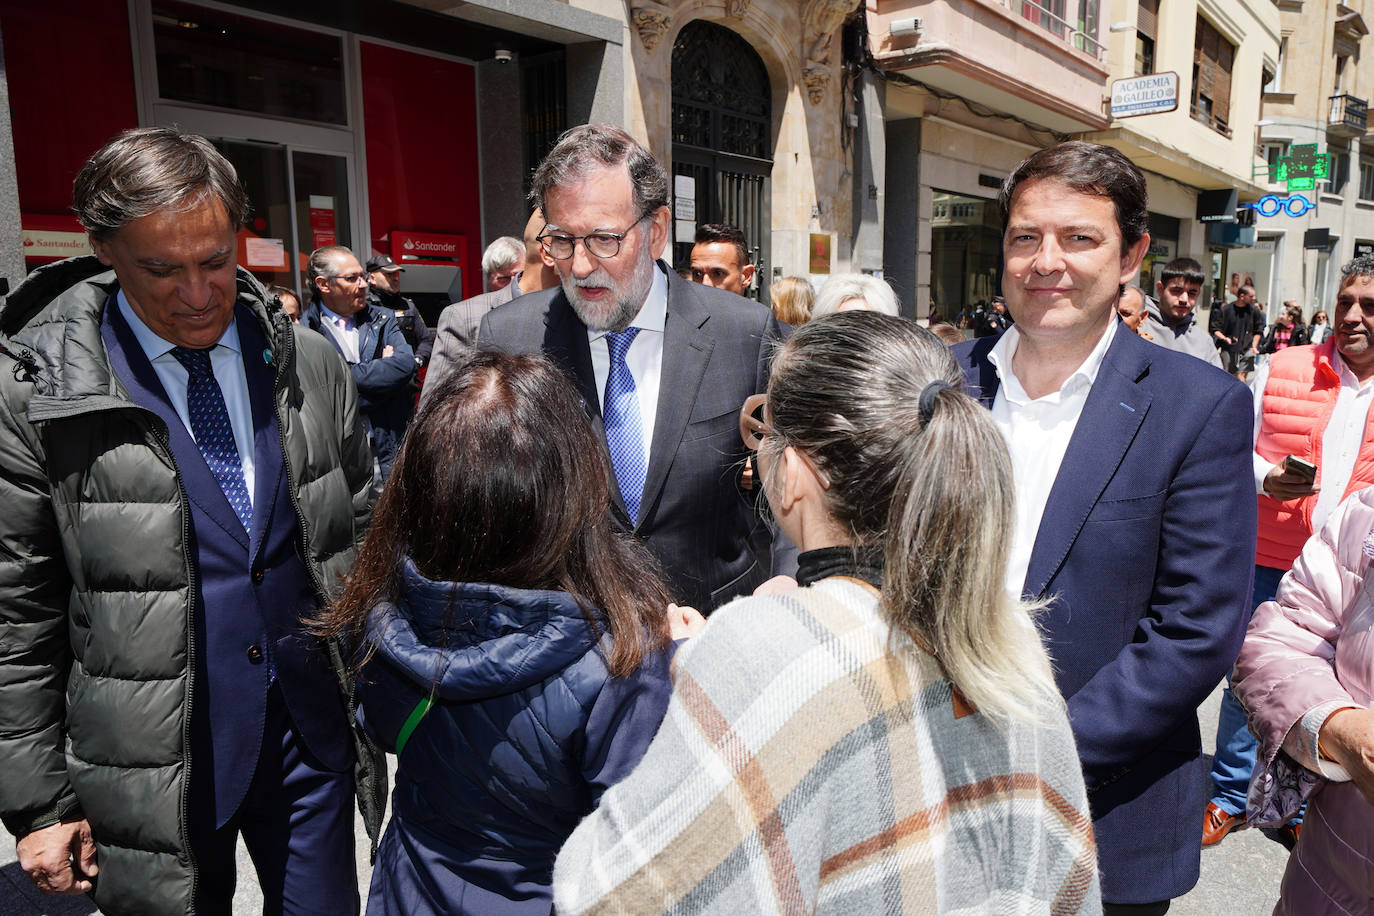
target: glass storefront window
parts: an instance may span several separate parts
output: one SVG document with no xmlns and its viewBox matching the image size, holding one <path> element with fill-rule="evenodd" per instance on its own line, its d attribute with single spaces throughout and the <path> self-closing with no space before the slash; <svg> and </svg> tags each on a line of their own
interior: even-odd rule
<svg viewBox="0 0 1374 916">
<path fill-rule="evenodd" d="M 341 38 L 170 0 L 153 0 L 152 12 L 159 96 L 165 100 L 193 103 L 270 116 L 343 125 L 348 125 Z"/>
<path fill-rule="evenodd" d="M 971 197 L 933 189 L 930 290 L 938 311 L 949 320 L 962 311 L 969 314 L 981 302 L 986 308 L 992 296 L 998 294 L 1002 236 L 996 202 L 990 199 Z"/>
</svg>

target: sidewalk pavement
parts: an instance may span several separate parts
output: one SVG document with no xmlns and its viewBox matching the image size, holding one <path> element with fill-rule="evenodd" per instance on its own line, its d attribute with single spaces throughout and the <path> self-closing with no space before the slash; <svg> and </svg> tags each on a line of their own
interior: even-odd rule
<svg viewBox="0 0 1374 916">
<path fill-rule="evenodd" d="M 1270 912 L 1278 896 L 1278 889 L 1288 854 L 1284 847 L 1255 828 L 1231 833 L 1224 842 L 1211 849 L 1203 850 L 1201 880 L 1191 893 L 1173 903 L 1169 916 L 1214 916 L 1225 913 L 1261 916 Z M 86 897 L 45 897 L 39 894 L 15 862 L 13 841 L 0 845 L 0 916 L 98 916 L 98 911 Z M 240 844 L 238 859 L 239 879 L 233 910 L 236 916 L 261 916 L 262 900 L 247 853 Z M 1205 752 L 1212 753 L 1220 698 L 1220 688 L 1199 709 Z M 355 818 L 356 854 L 360 889 L 365 898 L 369 882 L 368 845 L 361 821 Z"/>
</svg>

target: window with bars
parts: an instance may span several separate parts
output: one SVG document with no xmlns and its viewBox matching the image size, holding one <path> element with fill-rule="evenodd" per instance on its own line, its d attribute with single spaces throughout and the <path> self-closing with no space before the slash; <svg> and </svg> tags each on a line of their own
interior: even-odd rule
<svg viewBox="0 0 1374 916">
<path fill-rule="evenodd" d="M 1192 86 L 1192 115 L 1194 119 L 1209 126 L 1225 136 L 1230 137 L 1229 114 L 1232 69 L 1235 55 L 1235 45 L 1225 39 L 1216 28 L 1200 15 L 1196 19 L 1194 63 Z"/>
</svg>

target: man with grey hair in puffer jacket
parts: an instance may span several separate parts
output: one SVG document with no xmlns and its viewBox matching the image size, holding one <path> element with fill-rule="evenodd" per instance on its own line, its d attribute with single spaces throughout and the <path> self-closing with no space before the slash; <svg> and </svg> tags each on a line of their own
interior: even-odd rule
<svg viewBox="0 0 1374 916">
<path fill-rule="evenodd" d="M 235 844 L 241 836 L 255 862 L 270 912 L 358 912 L 351 809 L 355 791 L 375 843 L 385 797 L 385 774 L 378 751 L 353 727 L 352 694 L 338 647 L 311 636 L 305 622 L 340 589 L 368 519 L 372 458 L 357 416 L 357 394 L 346 367 L 323 337 L 296 329 L 234 257 L 248 203 L 231 165 L 205 139 L 160 128 L 121 133 L 93 156 L 75 181 L 75 206 L 97 254 L 37 269 L 0 310 L 0 692 L 0 817 L 18 840 L 19 864 L 45 893 L 90 893 L 106 914 L 229 913 L 235 880 Z"/>
</svg>

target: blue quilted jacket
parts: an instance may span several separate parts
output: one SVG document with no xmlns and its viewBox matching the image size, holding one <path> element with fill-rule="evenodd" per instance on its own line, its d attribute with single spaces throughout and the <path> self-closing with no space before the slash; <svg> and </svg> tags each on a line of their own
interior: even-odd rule
<svg viewBox="0 0 1374 916">
<path fill-rule="evenodd" d="M 419 701 L 432 692 L 435 702 L 405 742 L 397 767 L 392 816 L 374 869 L 368 913 L 549 913 L 553 859 L 563 842 L 609 786 L 626 776 L 638 763 L 663 718 L 670 693 L 667 651 L 651 654 L 636 673 L 626 678 L 610 678 L 597 637 L 573 599 L 564 592 L 515 589 L 491 584 L 431 582 L 408 565 L 401 599 L 373 610 L 370 635 L 377 649 L 360 683 L 361 717 L 372 735 L 394 752 L 398 735 Z"/>
</svg>

